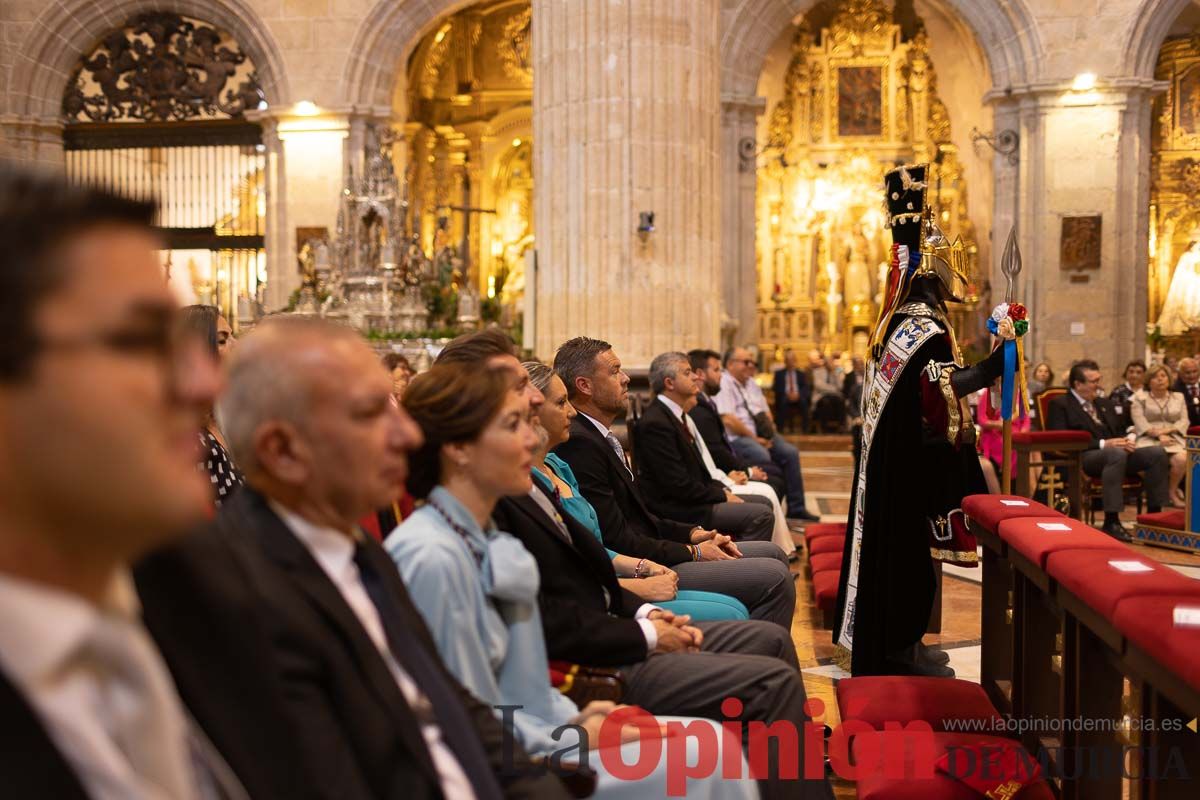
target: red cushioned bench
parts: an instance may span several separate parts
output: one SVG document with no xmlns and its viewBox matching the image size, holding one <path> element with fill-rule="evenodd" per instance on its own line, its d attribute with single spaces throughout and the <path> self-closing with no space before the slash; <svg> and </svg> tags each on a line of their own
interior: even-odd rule
<svg viewBox="0 0 1200 800">
<path fill-rule="evenodd" d="M 816 555 L 824 553 L 836 553 L 840 554 L 843 552 L 845 537 L 827 536 L 810 542 L 808 548 L 810 557 Z"/>
<path fill-rule="evenodd" d="M 1172 509 L 1159 512 L 1139 514 L 1136 519 L 1133 535 L 1136 540 L 1145 544 L 1196 553 L 1200 553 L 1200 533 L 1189 530 L 1186 512 L 1181 509 Z M 1186 482 L 1190 484 L 1190 477 Z"/>
<path fill-rule="evenodd" d="M 837 537 L 845 537 L 848 526 L 844 523 L 812 523 L 805 526 L 804 533 L 805 539 L 810 542 L 814 541 L 818 539 L 832 536 Z"/>
<path fill-rule="evenodd" d="M 1195 595 L 1145 596 L 1130 597 L 1119 601 L 1113 616 L 1114 625 L 1127 641 L 1125 658 L 1149 682 L 1191 717 L 1200 712 L 1200 627 L 1177 627 L 1174 620 L 1176 609 L 1195 609 L 1192 614 L 1200 614 L 1200 598 Z"/>
<path fill-rule="evenodd" d="M 1121 651 L 1121 636 L 1113 626 L 1113 615 L 1119 603 L 1128 598 L 1151 596 L 1193 596 L 1200 599 L 1200 581 L 1188 577 L 1165 565 L 1130 550 L 1126 553 L 1107 550 L 1064 550 L 1050 553 L 1046 562 L 1046 571 L 1057 583 L 1056 598 L 1062 607 L 1082 622 L 1116 652 Z"/>
<path fill-rule="evenodd" d="M 979 685 L 966 680 L 911 676 L 867 676 L 839 680 L 836 685 L 836 695 L 842 720 L 864 721 L 876 730 L 883 730 L 886 722 L 903 724 L 916 720 L 926 721 L 935 731 L 946 731 L 948 722 L 969 721 L 981 731 L 1002 732 L 1004 721 Z"/>
<path fill-rule="evenodd" d="M 1000 522 L 1007 519 L 1030 517 L 1043 517 L 1062 516 L 1058 512 L 1039 502 L 1015 495 L 1001 495 L 977 494 L 964 498 L 962 507 L 967 516 L 992 532 L 996 532 Z"/>
<path fill-rule="evenodd" d="M 812 583 L 814 598 L 817 609 L 822 612 L 822 628 L 832 629 L 836 611 L 839 577 L 839 572 L 833 571 L 815 573 L 812 577 Z"/>
<path fill-rule="evenodd" d="M 890 778 L 884 769 L 877 769 L 858 776 L 856 787 L 858 800 L 981 800 L 981 795 L 957 779 L 936 771 L 929 778 Z M 994 747 L 1011 747 L 1015 744 L 1011 740 L 998 737 L 974 734 L 933 732 L 932 737 L 932 754 L 935 761 L 951 748 L 979 745 Z M 864 733 L 854 736 L 850 749 L 856 764 L 862 764 L 865 753 L 875 738 L 874 749 L 882 748 L 877 739 L 887 740 L 887 734 Z M 1027 786 L 1014 796 L 1011 800 L 1051 800 L 1055 797 L 1044 780 Z M 909 776 L 914 775 L 914 748 L 906 748 L 904 762 Z M 1026 753 L 1026 763 L 1037 763 Z"/>
<path fill-rule="evenodd" d="M 1027 578 L 1044 591 L 1049 589 L 1049 580 L 1045 572 L 1046 562 L 1050 554 L 1059 551 L 1084 550 L 1104 550 L 1127 554 L 1133 553 L 1128 546 L 1077 520 L 1059 515 L 1048 517 L 1035 517 L 1003 520 L 998 527 L 999 538 L 1007 544 L 1009 559 Z"/>
<path fill-rule="evenodd" d="M 813 574 L 828 571 L 840 572 L 843 559 L 843 551 L 836 552 L 826 552 L 820 553 L 810 556 L 809 563 L 811 570 Z"/>
</svg>

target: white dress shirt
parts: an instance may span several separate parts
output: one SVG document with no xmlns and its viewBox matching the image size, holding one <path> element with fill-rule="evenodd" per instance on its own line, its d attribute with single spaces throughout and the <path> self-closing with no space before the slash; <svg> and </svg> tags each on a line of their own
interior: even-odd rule
<svg viewBox="0 0 1200 800">
<path fill-rule="evenodd" d="M 289 529 L 310 552 L 350 607 L 385 662 L 409 706 L 415 708 L 428 702 L 415 682 L 403 669 L 393 656 L 377 609 L 363 585 L 358 568 L 354 561 L 355 541 L 344 533 L 315 525 L 299 515 L 276 503 L 270 502 L 271 507 Z M 469 780 L 453 752 L 446 743 L 437 724 L 421 722 L 421 731 L 441 783 L 442 795 L 449 800 L 473 800 L 475 794 Z"/>
<path fill-rule="evenodd" d="M 188 800 L 199 796 L 189 748 L 189 731 L 186 713 L 163 660 L 140 620 L 140 609 L 128 571 L 116 574 L 100 607 L 73 593 L 0 573 L 0 667 L 38 715 L 49 736 L 93 800 Z"/>
<path fill-rule="evenodd" d="M 719 391 L 712 399 L 718 411 L 722 416 L 733 415 L 753 433 L 756 429 L 753 415 L 769 411 L 768 405 L 761 389 L 753 379 L 749 379 L 743 384 L 737 381 L 728 371 L 722 373 Z M 731 441 L 738 436 L 730 431 L 726 433 Z"/>
<path fill-rule="evenodd" d="M 684 423 L 692 435 L 694 443 L 711 478 L 720 482 L 732 493 L 739 496 L 759 496 L 770 501 L 775 519 L 771 540 L 787 554 L 794 552 L 796 548 L 787 523 L 785 512 L 774 490 L 766 482 L 750 481 L 740 485 L 733 481 L 726 472 L 717 467 L 703 438 L 690 415 L 683 412 L 682 407 L 664 395 L 656 396 L 671 412 Z"/>
</svg>

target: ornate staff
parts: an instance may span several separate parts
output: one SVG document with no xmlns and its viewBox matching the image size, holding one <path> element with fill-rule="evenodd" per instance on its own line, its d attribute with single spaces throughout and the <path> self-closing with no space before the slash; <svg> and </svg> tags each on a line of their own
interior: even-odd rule
<svg viewBox="0 0 1200 800">
<path fill-rule="evenodd" d="M 1001 270 L 1007 280 L 1005 300 L 993 310 L 987 326 L 989 331 L 998 338 L 997 347 L 1004 347 L 1004 368 L 1001 381 L 1001 410 L 1003 443 L 1002 468 L 1002 491 L 1006 494 L 1011 493 L 1012 473 L 1012 420 L 1015 413 L 1027 413 L 1028 403 L 1023 338 L 1029 329 L 1028 314 L 1024 305 L 1014 302 L 1015 282 L 1022 269 L 1022 261 L 1016 239 L 1015 225 L 1008 236 L 1001 263 Z"/>
</svg>

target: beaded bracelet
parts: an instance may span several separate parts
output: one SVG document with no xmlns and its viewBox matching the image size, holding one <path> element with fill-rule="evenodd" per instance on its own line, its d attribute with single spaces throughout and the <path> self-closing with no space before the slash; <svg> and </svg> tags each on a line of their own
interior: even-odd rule
<svg viewBox="0 0 1200 800">
<path fill-rule="evenodd" d="M 647 559 L 642 557 L 636 564 L 633 576 L 635 578 L 639 578 L 643 577 L 641 573 Z"/>
</svg>

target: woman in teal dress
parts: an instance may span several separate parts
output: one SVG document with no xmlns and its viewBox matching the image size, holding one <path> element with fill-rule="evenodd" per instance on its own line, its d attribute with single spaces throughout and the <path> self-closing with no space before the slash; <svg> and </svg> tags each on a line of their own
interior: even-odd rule
<svg viewBox="0 0 1200 800">
<path fill-rule="evenodd" d="M 444 364 L 414 378 L 401 401 L 423 432 L 425 444 L 410 456 L 408 490 L 425 503 L 384 541 L 446 667 L 467 690 L 492 709 L 530 755 L 585 762 L 597 772 L 596 799 L 617 800 L 667 796 L 668 765 L 660 741 L 647 747 L 661 749 L 651 772 L 640 780 L 620 779 L 609 765 L 641 763 L 641 744 L 626 735 L 619 748 L 599 748 L 604 721 L 620 707 L 610 702 L 593 702 L 581 709 L 552 686 L 538 601 L 540 578 L 537 562 L 517 538 L 496 529 L 489 518 L 500 497 L 531 492 L 530 464 L 538 437 L 530 423 L 528 397 L 513 390 L 511 374 Z M 716 721 L 659 716 L 658 723 L 710 726 L 720 751 L 714 763 L 738 766 L 726 780 L 724 769 L 687 781 L 686 795 L 693 800 L 752 800 L 759 795 L 735 736 L 727 746 Z M 701 755 L 697 738 L 688 735 L 685 763 L 696 764 Z M 577 726 L 588 733 L 585 742 L 574 729 L 563 726 Z"/>
<path fill-rule="evenodd" d="M 575 476 L 567 463 L 549 451 L 569 438 L 571 420 L 578 414 L 568 401 L 565 385 L 551 368 L 538 362 L 527 362 L 523 365 L 529 373 L 531 382 L 543 393 L 545 400 L 538 413 L 545 439 L 534 454 L 533 478 L 556 494 L 565 509 L 603 544 L 599 520 L 594 508 L 581 493 Z M 677 589 L 678 576 L 673 570 L 646 559 L 640 559 L 616 553 L 606 548 L 622 587 L 643 599 L 681 615 L 690 615 L 694 621 L 749 620 L 748 609 L 736 598 L 713 592 Z"/>
</svg>

